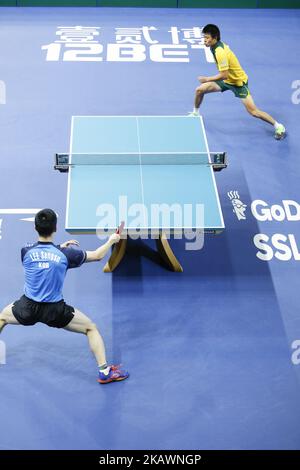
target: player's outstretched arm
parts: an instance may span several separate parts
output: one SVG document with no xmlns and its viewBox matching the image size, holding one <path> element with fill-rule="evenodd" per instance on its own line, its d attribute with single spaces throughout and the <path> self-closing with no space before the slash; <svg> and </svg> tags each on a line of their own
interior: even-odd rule
<svg viewBox="0 0 300 470">
<path fill-rule="evenodd" d="M 100 247 L 93 251 L 86 251 L 86 262 L 98 261 L 102 259 L 104 257 L 111 247 L 113 245 L 119 242 L 120 240 L 120 235 L 116 233 L 115 233 L 111 235 L 106 243 L 100 246 Z"/>
</svg>

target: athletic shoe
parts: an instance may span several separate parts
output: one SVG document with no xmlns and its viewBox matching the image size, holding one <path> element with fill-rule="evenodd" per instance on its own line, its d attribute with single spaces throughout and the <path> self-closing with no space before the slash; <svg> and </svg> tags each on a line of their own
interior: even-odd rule
<svg viewBox="0 0 300 470">
<path fill-rule="evenodd" d="M 286 136 L 286 132 L 285 128 L 281 123 L 275 130 L 275 134 L 274 136 L 276 140 L 281 140 Z"/>
<path fill-rule="evenodd" d="M 188 117 L 199 117 L 199 113 L 194 111 L 189 113 L 188 112 Z"/>
<path fill-rule="evenodd" d="M 120 365 L 116 366 L 117 365 L 112 365 L 111 364 L 109 373 L 106 375 L 103 373 L 99 371 L 99 375 L 98 382 L 102 384 L 104 384 L 116 381 L 121 381 L 126 379 L 129 377 L 129 373 L 126 371 L 120 369 Z"/>
</svg>

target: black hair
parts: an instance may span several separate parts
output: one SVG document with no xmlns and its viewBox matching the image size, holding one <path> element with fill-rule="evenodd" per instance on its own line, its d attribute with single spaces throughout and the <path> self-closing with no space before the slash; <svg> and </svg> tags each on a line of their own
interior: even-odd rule
<svg viewBox="0 0 300 470">
<path fill-rule="evenodd" d="M 52 235 L 52 233 L 56 232 L 57 221 L 57 217 L 55 212 L 51 209 L 43 209 L 36 214 L 35 219 L 35 227 L 39 235 L 45 237 Z"/>
<path fill-rule="evenodd" d="M 202 33 L 205 34 L 210 34 L 212 38 L 217 39 L 217 41 L 220 41 L 220 32 L 219 27 L 213 24 L 208 24 L 203 28 Z"/>
</svg>

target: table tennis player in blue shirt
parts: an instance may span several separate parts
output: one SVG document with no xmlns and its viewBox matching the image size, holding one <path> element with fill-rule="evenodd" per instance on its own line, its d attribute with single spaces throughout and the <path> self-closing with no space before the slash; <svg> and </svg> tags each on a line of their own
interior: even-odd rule
<svg viewBox="0 0 300 470">
<path fill-rule="evenodd" d="M 39 236 L 37 242 L 22 248 L 21 253 L 22 261 L 25 273 L 25 282 L 24 295 L 18 300 L 4 308 L 0 315 L 0 333 L 7 324 L 28 326 L 41 322 L 51 327 L 62 328 L 72 332 L 82 333 L 87 336 L 90 348 L 96 359 L 99 369 L 98 382 L 102 384 L 126 379 L 130 375 L 118 366 L 107 365 L 104 342 L 96 326 L 91 319 L 75 308 L 66 304 L 63 298 L 62 291 L 65 277 L 68 269 L 79 267 L 85 262 L 98 261 L 104 257 L 112 245 L 119 242 L 121 236 L 117 233 L 112 234 L 107 242 L 94 251 L 84 251 L 79 248 L 77 241 L 71 240 L 59 245 L 53 244 L 53 236 L 56 231 L 57 221 L 56 213 L 50 209 L 44 209 L 37 213 L 35 219 L 35 228 Z"/>
</svg>

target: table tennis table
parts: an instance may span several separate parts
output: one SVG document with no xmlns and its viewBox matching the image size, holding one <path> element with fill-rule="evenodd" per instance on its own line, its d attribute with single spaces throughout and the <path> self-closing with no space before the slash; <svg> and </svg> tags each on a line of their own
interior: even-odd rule
<svg viewBox="0 0 300 470">
<path fill-rule="evenodd" d="M 105 273 L 113 271 L 122 259 L 126 250 L 127 235 L 133 238 L 138 234 L 144 237 L 151 233 L 156 240 L 158 251 L 173 271 L 182 271 L 182 267 L 176 258 L 167 239 L 173 234 L 188 230 L 219 233 L 224 229 L 224 222 L 212 164 L 202 117 L 174 116 L 72 116 L 71 128 L 66 215 L 65 228 L 71 234 L 84 233 L 110 234 L 114 232 L 121 221 L 125 220 L 125 228 L 121 241 L 115 245 L 110 258 L 104 268 Z M 188 222 L 182 218 L 173 216 L 172 208 L 182 209 L 181 215 L 188 205 L 192 209 L 196 206 L 204 208 L 200 222 L 196 212 L 190 209 Z M 154 216 L 150 212 L 169 208 L 169 218 Z"/>
</svg>

